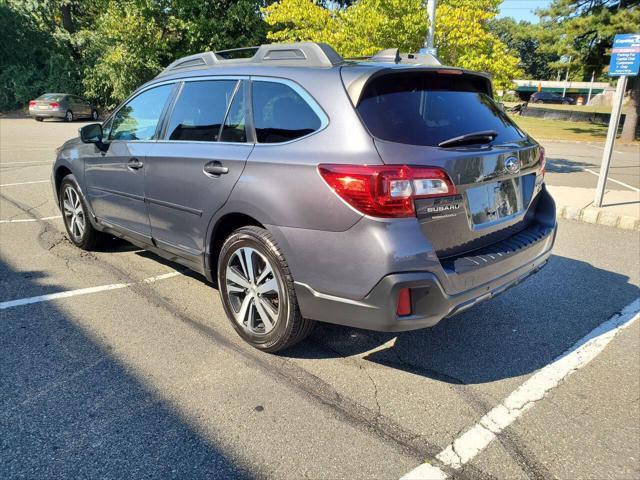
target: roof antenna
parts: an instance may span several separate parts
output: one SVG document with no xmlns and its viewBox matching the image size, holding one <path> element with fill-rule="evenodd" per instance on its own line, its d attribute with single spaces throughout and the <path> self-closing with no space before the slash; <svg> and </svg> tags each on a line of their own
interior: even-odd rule
<svg viewBox="0 0 640 480">
<path fill-rule="evenodd" d="M 370 61 L 377 62 L 387 62 L 400 63 L 401 61 L 400 53 L 398 48 L 392 48 L 388 49 L 382 50 L 370 58 Z"/>
</svg>

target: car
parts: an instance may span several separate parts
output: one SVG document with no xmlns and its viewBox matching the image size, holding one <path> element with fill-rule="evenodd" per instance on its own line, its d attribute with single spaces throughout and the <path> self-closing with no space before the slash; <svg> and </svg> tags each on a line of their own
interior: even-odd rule
<svg viewBox="0 0 640 480">
<path fill-rule="evenodd" d="M 542 104 L 545 103 L 555 104 L 572 105 L 576 104 L 576 100 L 570 97 L 567 97 L 554 92 L 536 92 L 531 95 L 529 102 L 532 103 Z"/>
<path fill-rule="evenodd" d="M 42 121 L 46 118 L 58 118 L 70 122 L 76 119 L 84 118 L 96 121 L 99 117 L 98 109 L 89 102 L 76 95 L 61 93 L 45 93 L 36 99 L 29 102 L 29 115 L 37 121 Z"/>
<path fill-rule="evenodd" d="M 430 54 L 402 54 L 393 49 L 360 61 L 345 61 L 327 44 L 304 42 L 253 47 L 243 59 L 237 51 L 206 52 L 179 59 L 137 90 L 103 122 L 82 126 L 79 137 L 66 142 L 59 150 L 52 171 L 53 188 L 70 241 L 82 249 L 92 250 L 105 234 L 119 237 L 197 272 L 216 285 L 231 325 L 246 342 L 262 351 L 277 352 L 306 338 L 317 321 L 373 330 L 398 332 L 430 327 L 508 289 L 543 267 L 551 254 L 556 232 L 555 205 L 544 184 L 544 149 L 507 117 L 495 102 L 489 75 L 443 65 Z"/>
</svg>

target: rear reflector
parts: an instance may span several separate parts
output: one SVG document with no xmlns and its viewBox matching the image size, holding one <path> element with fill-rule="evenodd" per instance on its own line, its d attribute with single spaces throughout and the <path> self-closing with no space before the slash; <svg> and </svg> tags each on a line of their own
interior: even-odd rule
<svg viewBox="0 0 640 480">
<path fill-rule="evenodd" d="M 411 297 L 411 292 L 410 288 L 402 288 L 399 292 L 398 297 L 397 310 L 396 312 L 398 316 L 404 316 L 412 314 Z"/>
<path fill-rule="evenodd" d="M 317 169 L 325 181 L 340 197 L 357 210 L 367 215 L 386 218 L 415 216 L 414 199 L 447 196 L 456 194 L 456 189 L 446 172 L 440 168 L 380 165 L 376 166 L 332 164 L 320 164 Z"/>
<path fill-rule="evenodd" d="M 29 107 L 32 107 L 36 105 L 36 101 L 32 100 L 34 101 L 30 101 L 29 103 Z"/>
</svg>

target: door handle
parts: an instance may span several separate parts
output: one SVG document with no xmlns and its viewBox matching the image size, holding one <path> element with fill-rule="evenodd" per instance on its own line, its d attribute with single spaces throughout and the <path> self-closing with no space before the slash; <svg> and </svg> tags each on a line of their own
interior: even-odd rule
<svg viewBox="0 0 640 480">
<path fill-rule="evenodd" d="M 227 174 L 229 172 L 229 168 L 223 166 L 221 162 L 217 161 L 212 161 L 204 165 L 203 170 L 206 175 L 218 177 L 223 174 Z"/>
<path fill-rule="evenodd" d="M 139 169 L 143 167 L 143 162 L 136 158 L 131 158 L 128 163 L 128 168 L 135 170 Z"/>
</svg>

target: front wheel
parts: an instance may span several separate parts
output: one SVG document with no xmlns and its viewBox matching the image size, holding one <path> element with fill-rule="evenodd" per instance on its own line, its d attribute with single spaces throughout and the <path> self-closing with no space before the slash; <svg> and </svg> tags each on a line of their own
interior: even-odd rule
<svg viewBox="0 0 640 480">
<path fill-rule="evenodd" d="M 296 344 L 308 336 L 314 325 L 313 321 L 302 317 L 297 302 L 292 277 L 285 259 L 274 240 L 266 229 L 250 226 L 238 229 L 229 236 L 222 247 L 218 262 L 218 285 L 224 309 L 234 329 L 248 343 L 258 349 L 268 352 L 276 352 Z"/>
<path fill-rule="evenodd" d="M 91 118 L 94 122 L 95 121 L 98 119 L 98 112 L 96 110 L 92 110 L 91 114 Z"/>
<path fill-rule="evenodd" d="M 60 188 L 60 209 L 63 215 L 65 227 L 68 234 L 69 238 L 76 246 L 85 250 L 92 250 L 97 246 L 102 236 L 101 232 L 95 230 L 89 219 L 89 211 L 81 194 L 80 189 L 73 175 L 67 175 L 62 181 Z"/>
<path fill-rule="evenodd" d="M 41 122 L 45 119 L 42 117 L 35 117 L 35 119 L 37 122 Z"/>
</svg>

